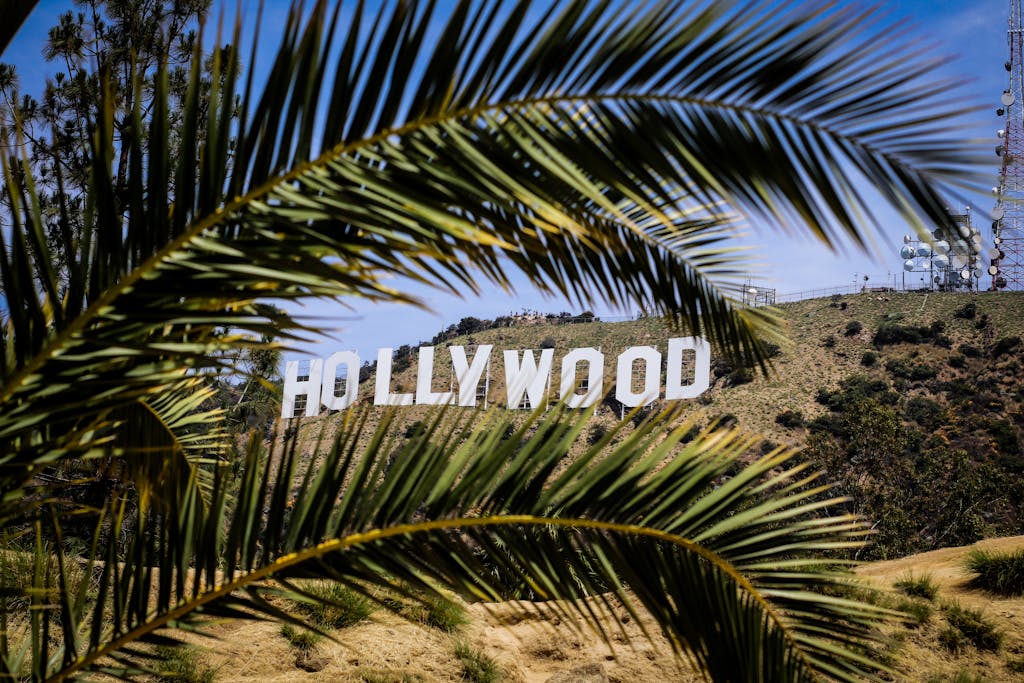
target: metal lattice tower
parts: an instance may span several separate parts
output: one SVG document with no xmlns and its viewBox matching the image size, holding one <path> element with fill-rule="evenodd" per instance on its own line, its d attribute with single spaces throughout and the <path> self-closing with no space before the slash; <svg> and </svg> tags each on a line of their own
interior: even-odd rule
<svg viewBox="0 0 1024 683">
<path fill-rule="evenodd" d="M 992 213 L 992 234 L 994 246 L 988 271 L 992 278 L 992 289 L 1024 290 L 1024 69 L 1022 63 L 1024 56 L 1024 30 L 1022 26 L 1021 0 L 1009 0 L 1008 39 L 1009 57 L 1005 65 L 1009 78 L 1008 88 L 1003 92 L 997 114 L 1005 117 L 1005 127 L 999 134 L 1001 139 L 997 151 L 1002 160 L 996 205 Z"/>
</svg>

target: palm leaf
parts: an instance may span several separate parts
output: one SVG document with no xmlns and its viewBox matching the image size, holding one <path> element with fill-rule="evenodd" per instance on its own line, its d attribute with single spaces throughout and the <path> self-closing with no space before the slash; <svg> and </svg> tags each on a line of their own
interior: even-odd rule
<svg viewBox="0 0 1024 683">
<path fill-rule="evenodd" d="M 591 623 L 619 599 L 635 614 L 650 610 L 674 647 L 695 659 L 714 680 L 819 680 L 820 676 L 856 681 L 878 669 L 870 658 L 874 625 L 889 612 L 837 596 L 851 581 L 841 572 L 821 568 L 827 551 L 860 546 L 866 530 L 855 518 L 816 515 L 819 487 L 810 486 L 801 466 L 788 467 L 793 453 L 778 450 L 760 458 L 722 486 L 722 477 L 756 441 L 734 430 L 708 429 L 686 445 L 680 442 L 693 425 L 671 411 L 645 423 L 612 448 L 600 443 L 573 460 L 565 460 L 587 419 L 557 411 L 530 417 L 511 438 L 503 438 L 511 418 L 493 413 L 474 426 L 442 414 L 415 439 L 389 443 L 396 426 L 386 419 L 372 435 L 363 435 L 362 416 L 351 415 L 320 461 L 298 462 L 293 443 L 284 445 L 264 466 L 252 449 L 237 503 L 231 511 L 218 504 L 191 507 L 175 519 L 139 519 L 151 532 L 137 535 L 128 553 L 143 545 L 150 562 L 126 562 L 119 577 L 108 571 L 100 578 L 104 604 L 125 606 L 89 626 L 89 646 L 48 681 L 91 670 L 129 643 L 167 637 L 167 627 L 209 618 L 294 618 L 267 598 L 292 591 L 295 579 L 331 577 L 364 592 L 373 586 L 419 600 L 445 587 L 475 600 L 501 600 L 513 574 L 532 588 L 539 605 Z M 193 538 L 186 545 L 165 534 Z"/>
</svg>

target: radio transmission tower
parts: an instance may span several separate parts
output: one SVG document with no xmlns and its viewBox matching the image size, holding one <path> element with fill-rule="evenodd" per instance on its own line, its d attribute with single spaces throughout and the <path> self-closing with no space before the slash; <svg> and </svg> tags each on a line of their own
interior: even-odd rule
<svg viewBox="0 0 1024 683">
<path fill-rule="evenodd" d="M 999 183 L 996 193 L 996 204 L 992 214 L 992 234 L 994 247 L 990 254 L 991 264 L 988 271 L 992 278 L 992 289 L 1024 289 L 1024 116 L 1024 71 L 1022 63 L 1024 56 L 1024 30 L 1022 26 L 1021 0 L 1009 0 L 1008 37 L 1009 58 L 1005 65 L 1009 78 L 1008 88 L 1001 95 L 1001 106 L 997 111 L 998 116 L 1005 116 L 1005 128 L 999 132 L 1000 143 L 996 150 L 1002 160 Z"/>
</svg>

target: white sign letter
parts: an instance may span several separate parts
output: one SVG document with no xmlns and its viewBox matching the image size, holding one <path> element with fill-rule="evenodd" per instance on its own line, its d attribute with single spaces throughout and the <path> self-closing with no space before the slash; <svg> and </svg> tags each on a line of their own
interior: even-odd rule
<svg viewBox="0 0 1024 683">
<path fill-rule="evenodd" d="M 463 346 L 453 346 L 449 347 L 451 357 L 459 388 L 458 402 L 459 406 L 471 407 L 476 405 L 477 392 L 482 375 L 489 361 L 492 345 L 480 345 L 470 366 L 467 362 L 465 350 Z"/>
<path fill-rule="evenodd" d="M 443 405 L 452 403 L 454 399 L 454 392 L 433 392 L 432 387 L 434 356 L 434 347 L 430 346 L 419 347 L 419 358 L 417 374 L 416 404 L 425 405 Z"/>
<path fill-rule="evenodd" d="M 413 393 L 391 393 L 392 367 L 392 357 L 393 351 L 390 347 L 378 348 L 377 364 L 376 371 L 374 405 L 412 405 L 414 397 Z"/>
<path fill-rule="evenodd" d="M 324 366 L 321 394 L 321 401 L 330 410 L 344 410 L 355 403 L 358 395 L 359 377 L 359 358 L 357 354 L 351 351 L 344 351 L 335 353 L 328 357 Z M 345 392 L 342 396 L 337 396 L 338 382 L 342 379 L 337 376 L 337 369 L 339 365 L 344 366 L 346 370 L 343 381 Z"/>
<path fill-rule="evenodd" d="M 554 349 L 543 349 L 539 366 L 535 362 L 532 349 L 524 351 L 522 365 L 520 366 L 517 352 L 513 350 L 504 351 L 505 374 L 508 405 L 509 409 L 519 409 L 522 402 L 522 397 L 525 391 L 529 399 L 529 407 L 533 409 L 541 405 L 544 401 L 546 387 L 550 380 Z"/>
<path fill-rule="evenodd" d="M 282 402 L 281 418 L 290 418 L 297 417 L 296 410 L 304 410 L 303 415 L 307 417 L 312 417 L 318 415 L 320 410 L 321 384 L 323 359 L 312 359 L 308 361 L 302 361 L 301 364 L 309 363 L 300 377 L 300 361 L 287 361 L 286 366 Z"/>
<path fill-rule="evenodd" d="M 652 402 L 658 398 L 660 391 L 661 364 L 662 356 L 654 347 L 646 346 L 628 348 L 618 357 L 617 366 L 616 389 L 616 398 L 619 402 L 628 407 L 634 407 Z M 645 367 L 644 386 L 640 392 L 634 392 L 632 386 L 634 360 L 643 360 Z"/>
<path fill-rule="evenodd" d="M 560 398 L 571 408 L 588 407 L 596 403 L 603 393 L 603 380 L 604 354 L 593 348 L 578 348 L 572 350 L 562 359 L 560 389 Z M 576 394 L 576 379 L 577 367 L 580 362 L 586 362 L 588 366 L 588 373 L 585 387 L 586 393 L 582 395 Z"/>
<path fill-rule="evenodd" d="M 668 351 L 666 389 L 666 400 L 674 400 L 695 398 L 710 387 L 710 344 L 700 337 L 687 337 L 685 338 L 670 338 L 668 342 Z M 682 385 L 682 360 L 683 350 L 691 349 L 695 351 L 694 364 L 694 381 L 688 385 Z"/>
</svg>

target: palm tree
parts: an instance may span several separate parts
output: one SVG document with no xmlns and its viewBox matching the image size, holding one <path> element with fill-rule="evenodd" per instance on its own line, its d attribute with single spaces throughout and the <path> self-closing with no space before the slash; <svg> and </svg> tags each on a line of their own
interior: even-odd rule
<svg viewBox="0 0 1024 683">
<path fill-rule="evenodd" d="M 9 547 L 32 548 L 31 586 L 11 586 L 0 597 L 0 653 L 5 673 L 58 682 L 98 670 L 127 675 L 147 669 L 137 643 L 162 643 L 212 617 L 293 619 L 270 596 L 304 591 L 296 579 L 324 576 L 365 592 L 381 586 L 418 598 L 445 588 L 482 599 L 499 599 L 512 575 L 558 609 L 593 618 L 581 595 L 651 611 L 672 644 L 717 680 L 852 680 L 878 670 L 869 653 L 879 609 L 840 596 L 846 576 L 822 563 L 822 553 L 861 544 L 864 529 L 855 518 L 811 514 L 831 504 L 786 450 L 762 456 L 719 488 L 711 487 L 756 440 L 726 429 L 711 429 L 683 446 L 690 425 L 667 413 L 613 446 L 611 434 L 566 467 L 559 467 L 587 417 L 560 410 L 533 417 L 506 439 L 508 418 L 442 416 L 409 442 L 389 443 L 388 420 L 370 434 L 358 413 L 345 416 L 338 439 L 323 442 L 317 468 L 301 461 L 291 440 L 267 457 L 252 439 L 236 484 L 221 459 L 235 437 L 219 428 L 221 413 L 199 409 L 210 394 L 206 376 L 264 337 L 294 340 L 313 331 L 271 305 L 311 298 L 419 303 L 402 282 L 476 294 L 482 281 L 509 287 L 517 271 L 536 288 L 580 301 L 640 306 L 706 338 L 721 352 L 764 361 L 762 341 L 781 338 L 780 320 L 769 310 L 744 308 L 731 294 L 744 263 L 734 249 L 733 217 L 807 232 L 830 246 L 846 238 L 862 245 L 875 228 L 871 203 L 882 197 L 913 227 L 950 224 L 939 192 L 965 175 L 975 160 L 945 137 L 956 112 L 928 76 L 933 62 L 870 30 L 871 14 L 847 9 L 750 7 L 668 0 L 657 3 L 566 2 L 538 9 L 525 2 L 458 3 L 445 18 L 431 3 L 409 2 L 292 12 L 266 78 L 243 72 L 237 49 L 217 50 L 207 91 L 201 83 L 198 47 L 183 110 L 169 112 L 166 70 L 154 71 L 151 107 L 142 108 L 140 87 L 129 104 L 134 134 L 114 145 L 110 89 L 96 103 L 82 235 L 68 229 L 69 204 L 44 214 L 36 198 L 37 179 L 24 155 L 5 155 L 0 376 L 0 504 Z M 120 482 L 91 508 L 64 494 L 81 473 Z M 93 540 L 71 553 L 62 530 L 72 518 L 90 519 Z M 169 153 L 172 126 L 183 142 L 179 158 Z M 1 557 L 6 567 L 26 556 L 9 549 Z M 72 581 L 77 562 L 94 583 Z M 9 149 L 19 149 L 17 125 L 7 132 Z M 240 22 L 229 43 L 244 44 Z"/>
</svg>

